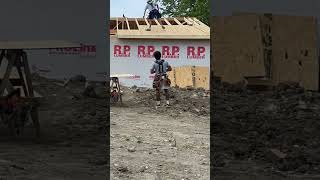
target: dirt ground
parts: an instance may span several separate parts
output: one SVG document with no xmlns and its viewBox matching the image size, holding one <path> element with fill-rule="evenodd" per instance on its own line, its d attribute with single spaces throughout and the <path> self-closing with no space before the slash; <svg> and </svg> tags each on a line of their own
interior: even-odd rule
<svg viewBox="0 0 320 180">
<path fill-rule="evenodd" d="M 319 121 L 320 117 L 320 94 L 316 92 L 307 91 L 293 83 L 284 83 L 272 89 L 259 88 L 249 89 L 245 88 L 241 84 L 233 85 L 222 83 L 215 83 L 212 96 L 213 100 L 213 126 L 212 130 L 213 154 L 213 165 L 214 169 L 213 178 L 218 180 L 231 179 L 240 180 L 253 179 L 274 179 L 278 180 L 291 179 L 320 179 L 320 161 L 319 157 L 320 149 L 320 125 Z"/>
<path fill-rule="evenodd" d="M 106 179 L 105 175 L 107 170 L 106 151 L 105 143 L 106 139 L 106 119 L 109 112 L 108 103 L 104 96 L 94 98 L 86 97 L 81 94 L 84 89 L 84 83 L 78 82 L 72 82 L 64 88 L 59 81 L 45 79 L 34 75 L 33 82 L 35 90 L 43 96 L 41 100 L 39 111 L 42 135 L 40 139 L 34 138 L 34 131 L 31 121 L 26 128 L 23 137 L 13 140 L 10 136 L 6 127 L 1 124 L 0 129 L 0 179 L 33 180 L 60 180 L 76 179 L 80 180 L 95 179 L 99 180 Z M 101 95 L 105 94 L 102 85 L 98 85 Z"/>
<path fill-rule="evenodd" d="M 164 107 L 157 109 L 155 108 L 154 93 L 152 90 L 142 89 L 131 89 L 125 88 L 124 105 L 122 106 L 117 105 L 111 106 L 111 179 L 116 180 L 161 180 L 174 180 L 195 180 L 193 179 L 205 180 L 209 179 L 210 162 L 209 149 L 210 125 L 209 106 L 209 93 L 202 90 L 179 90 L 173 89 L 171 98 L 172 106 L 168 108 Z"/>
</svg>

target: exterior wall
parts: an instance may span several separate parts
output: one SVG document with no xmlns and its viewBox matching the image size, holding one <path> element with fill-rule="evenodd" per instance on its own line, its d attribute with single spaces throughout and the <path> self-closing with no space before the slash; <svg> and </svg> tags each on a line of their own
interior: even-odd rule
<svg viewBox="0 0 320 180">
<path fill-rule="evenodd" d="M 96 46 L 96 53 L 84 54 L 64 55 L 60 53 L 52 54 L 53 50 L 36 50 L 28 51 L 29 55 L 29 62 L 32 71 L 40 72 L 39 69 L 42 69 L 41 74 L 48 77 L 55 78 L 67 78 L 76 74 L 81 74 L 86 75 L 88 79 L 95 80 L 106 80 L 100 73 L 105 73 L 108 71 L 107 64 L 107 53 L 106 48 L 108 39 L 107 33 L 107 1 L 95 0 L 88 1 L 70 0 L 57 0 L 53 1 L 43 0 L 30 0 L 26 1 L 14 0 L 1 0 L 0 22 L 2 22 L 0 30 L 0 40 L 15 40 L 19 41 L 30 40 L 66 40 L 83 43 L 83 44 Z"/>
<path fill-rule="evenodd" d="M 142 87 L 152 87 L 152 83 L 153 77 L 150 73 L 150 69 L 154 61 L 152 55 L 154 51 L 158 51 L 162 52 L 163 58 L 169 62 L 173 67 L 188 66 L 201 66 L 210 67 L 210 40 L 139 40 L 119 39 L 113 36 L 110 42 L 110 60 L 111 58 L 110 67 L 110 74 L 131 74 L 135 76 L 134 78 L 119 78 L 123 85 L 130 86 L 136 85 Z M 194 57 L 191 52 L 194 47 Z M 169 51 L 166 51 L 167 47 Z M 189 54 L 187 53 L 189 48 Z M 145 55 L 142 53 L 145 52 Z"/>
</svg>

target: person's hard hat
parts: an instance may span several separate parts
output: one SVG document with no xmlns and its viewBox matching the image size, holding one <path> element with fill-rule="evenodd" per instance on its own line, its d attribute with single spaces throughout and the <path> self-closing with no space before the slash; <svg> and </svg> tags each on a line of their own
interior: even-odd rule
<svg viewBox="0 0 320 180">
<path fill-rule="evenodd" d="M 153 0 L 147 0 L 147 3 L 152 3 Z"/>
</svg>

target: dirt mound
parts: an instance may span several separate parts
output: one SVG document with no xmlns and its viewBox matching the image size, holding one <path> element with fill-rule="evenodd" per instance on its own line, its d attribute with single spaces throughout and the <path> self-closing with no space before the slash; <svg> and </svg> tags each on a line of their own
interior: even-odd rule
<svg viewBox="0 0 320 180">
<path fill-rule="evenodd" d="M 271 169 L 287 172 L 298 173 L 320 173 L 320 112 L 320 94 L 316 92 L 309 92 L 298 86 L 293 84 L 282 84 L 270 91 L 253 91 L 225 84 L 217 84 L 214 88 L 212 97 L 214 101 L 213 108 L 213 137 L 214 167 L 223 167 L 227 165 L 230 160 L 253 160 L 268 166 Z"/>
<path fill-rule="evenodd" d="M 160 108 L 156 109 L 155 107 L 156 103 L 155 98 L 155 92 L 153 89 L 139 88 L 134 87 L 130 88 L 123 87 L 124 95 L 124 99 L 126 99 L 124 103 L 128 106 L 137 107 L 148 107 L 149 111 L 161 113 L 165 112 L 169 112 L 173 114 L 180 114 L 186 112 L 190 112 L 202 116 L 208 116 L 210 113 L 209 103 L 210 93 L 202 89 L 186 89 L 170 88 L 170 100 L 171 106 L 168 108 Z M 162 95 L 162 104 L 165 105 L 164 97 Z"/>
</svg>

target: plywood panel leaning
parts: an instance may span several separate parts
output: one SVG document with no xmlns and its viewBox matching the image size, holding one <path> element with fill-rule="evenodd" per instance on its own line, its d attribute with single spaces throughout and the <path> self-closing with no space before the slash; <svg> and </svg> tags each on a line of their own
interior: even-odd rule
<svg viewBox="0 0 320 180">
<path fill-rule="evenodd" d="M 189 87 L 196 88 L 202 88 L 206 90 L 209 90 L 209 82 L 210 80 L 209 69 L 208 67 L 194 66 L 182 66 L 180 67 L 176 67 L 172 68 L 175 69 L 169 73 L 169 79 L 170 77 L 172 83 L 171 86 L 174 87 L 185 88 Z"/>
<path fill-rule="evenodd" d="M 242 16 L 214 17 L 212 19 L 213 28 L 211 37 L 213 37 L 212 44 L 211 45 L 213 49 L 213 66 L 215 71 L 215 75 L 221 77 L 223 81 L 234 83 L 240 81 L 242 81 L 243 77 L 254 76 L 265 76 L 265 72 L 263 52 L 262 39 L 259 21 L 259 16 L 255 15 L 246 15 Z"/>
<path fill-rule="evenodd" d="M 272 30 L 274 58 L 273 79 L 277 83 L 285 81 L 291 81 L 298 82 L 300 85 L 309 90 L 318 90 L 319 78 L 319 64 L 318 59 L 317 36 L 317 20 L 313 17 L 300 17 L 296 16 L 274 15 L 273 17 Z"/>
</svg>

